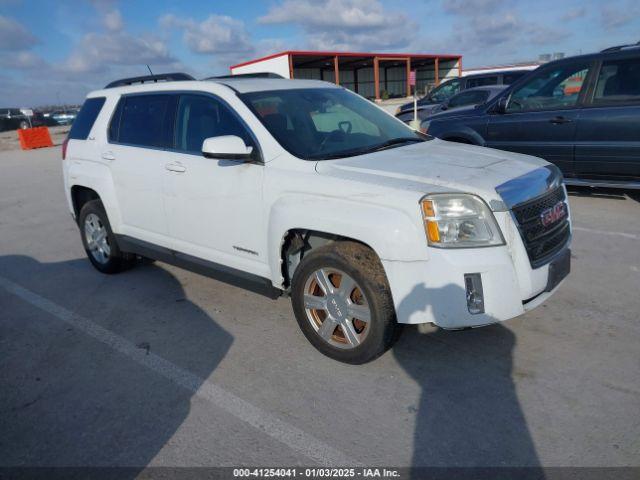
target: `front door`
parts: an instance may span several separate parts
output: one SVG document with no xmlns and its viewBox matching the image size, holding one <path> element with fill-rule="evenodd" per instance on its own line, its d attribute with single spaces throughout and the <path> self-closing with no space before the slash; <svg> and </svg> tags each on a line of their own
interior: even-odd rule
<svg viewBox="0 0 640 480">
<path fill-rule="evenodd" d="M 577 128 L 575 169 L 577 177 L 604 180 L 638 181 L 640 177 L 640 57 L 636 56 L 629 58 L 604 61 L 599 72 L 592 99 L 584 108 Z"/>
<path fill-rule="evenodd" d="M 266 216 L 262 214 L 262 185 L 265 166 L 259 164 L 203 157 L 201 150 L 204 139 L 224 135 L 235 135 L 241 137 L 247 145 L 257 150 L 258 146 L 248 129 L 233 110 L 222 100 L 211 94 L 181 94 L 178 103 L 175 133 L 175 151 L 168 154 L 165 166 L 165 205 L 169 231 L 176 251 L 265 277 L 270 277 L 266 255 Z"/>
<path fill-rule="evenodd" d="M 590 69 L 590 62 L 574 62 L 543 68 L 522 85 L 512 92 L 504 113 L 493 113 L 489 121 L 487 136 L 487 146 L 541 157 L 555 164 L 567 175 L 573 173 L 574 150 L 576 127 L 580 114 L 580 107 L 587 76 Z"/>
</svg>

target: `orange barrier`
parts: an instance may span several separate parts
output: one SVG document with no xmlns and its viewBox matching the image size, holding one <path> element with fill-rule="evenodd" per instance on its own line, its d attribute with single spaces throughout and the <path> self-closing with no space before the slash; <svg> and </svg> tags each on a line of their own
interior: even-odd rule
<svg viewBox="0 0 640 480">
<path fill-rule="evenodd" d="M 49 132 L 47 127 L 34 127 L 36 128 L 22 129 L 18 129 L 18 135 L 21 147 L 24 150 L 46 147 L 52 147 L 53 145 Z"/>
</svg>

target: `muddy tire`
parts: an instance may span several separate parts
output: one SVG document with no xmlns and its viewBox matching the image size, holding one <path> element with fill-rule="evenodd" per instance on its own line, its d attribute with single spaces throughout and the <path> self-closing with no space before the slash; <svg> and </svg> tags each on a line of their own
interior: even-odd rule
<svg viewBox="0 0 640 480">
<path fill-rule="evenodd" d="M 293 310 L 301 330 L 310 342 L 325 355 L 339 361 L 352 364 L 361 364 L 375 359 L 392 346 L 399 336 L 400 328 L 396 320 L 392 297 L 383 267 L 377 255 L 369 248 L 356 242 L 342 241 L 331 243 L 312 251 L 304 257 L 293 275 L 291 295 Z"/>
</svg>

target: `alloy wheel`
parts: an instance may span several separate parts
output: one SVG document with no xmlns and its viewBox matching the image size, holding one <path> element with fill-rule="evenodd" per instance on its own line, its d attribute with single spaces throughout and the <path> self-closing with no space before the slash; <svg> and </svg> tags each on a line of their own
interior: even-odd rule
<svg viewBox="0 0 640 480">
<path fill-rule="evenodd" d="M 369 305 L 362 289 L 355 280 L 344 272 L 333 268 L 321 268 L 310 275 L 305 283 L 303 302 L 307 319 L 317 334 L 326 342 L 332 346 L 343 349 L 351 349 L 360 345 L 365 339 L 370 329 L 371 313 Z"/>
<path fill-rule="evenodd" d="M 108 235 L 106 227 L 97 215 L 93 213 L 91 213 L 86 216 L 84 223 L 84 230 L 86 243 L 90 253 L 95 260 L 101 264 L 105 264 L 108 262 L 111 251 L 108 239 Z"/>
</svg>

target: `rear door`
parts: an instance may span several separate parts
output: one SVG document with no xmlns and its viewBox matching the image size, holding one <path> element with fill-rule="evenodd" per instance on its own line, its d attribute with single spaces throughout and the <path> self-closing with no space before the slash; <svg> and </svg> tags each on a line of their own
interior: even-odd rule
<svg viewBox="0 0 640 480">
<path fill-rule="evenodd" d="M 578 61 L 551 65 L 538 71 L 511 93 L 505 112 L 492 114 L 489 121 L 487 136 L 487 146 L 541 157 L 555 164 L 567 175 L 573 173 L 574 148 L 576 128 L 584 95 L 587 77 L 592 68 L 592 62 Z"/>
<path fill-rule="evenodd" d="M 640 180 L 640 56 L 602 61 L 590 100 L 582 112 L 578 126 L 576 137 L 575 169 L 577 176 L 584 178 L 619 180 Z"/>
<path fill-rule="evenodd" d="M 122 233 L 143 240 L 162 246 L 169 246 L 168 231 L 164 207 L 163 188 L 167 150 L 173 146 L 173 131 L 177 96 L 169 93 L 124 95 L 120 100 L 111 121 L 108 134 L 109 140 L 101 152 L 101 156 L 108 164 L 111 171 L 122 221 Z"/>
</svg>

